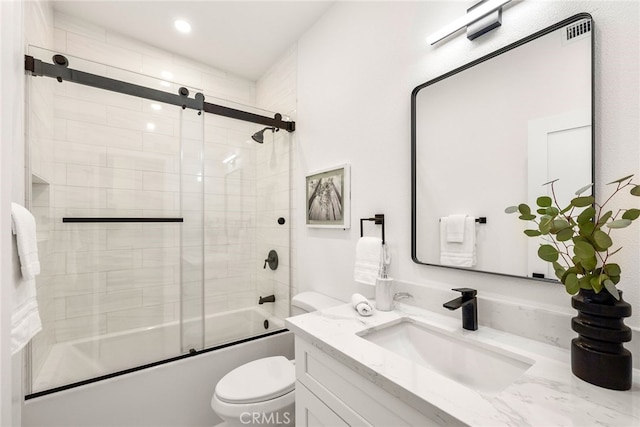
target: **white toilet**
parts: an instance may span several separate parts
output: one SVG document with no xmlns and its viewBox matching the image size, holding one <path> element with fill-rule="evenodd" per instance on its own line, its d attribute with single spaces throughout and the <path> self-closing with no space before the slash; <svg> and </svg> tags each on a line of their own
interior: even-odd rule
<svg viewBox="0 0 640 427">
<path fill-rule="evenodd" d="M 295 404 L 295 363 L 282 356 L 275 356 L 255 360 L 240 366 L 227 373 L 217 384 L 211 402 L 212 408 L 225 422 L 218 426 L 239 426 L 256 425 L 272 427 L 294 426 L 295 422 L 294 412 Z M 343 302 L 315 292 L 303 292 L 293 297 L 291 303 L 291 315 L 293 316 L 343 304 Z"/>
</svg>

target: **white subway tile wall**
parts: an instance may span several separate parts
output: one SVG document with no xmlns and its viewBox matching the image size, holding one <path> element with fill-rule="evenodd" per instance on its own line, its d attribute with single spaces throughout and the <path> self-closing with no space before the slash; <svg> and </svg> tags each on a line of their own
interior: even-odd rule
<svg viewBox="0 0 640 427">
<path fill-rule="evenodd" d="M 54 343 L 176 321 L 181 314 L 189 318 L 203 313 L 208 314 L 256 305 L 260 296 L 276 294 L 276 303 L 262 306 L 280 317 L 288 317 L 290 290 L 290 202 L 291 136 L 285 131 L 265 133 L 265 143 L 259 146 L 249 138 L 263 126 L 189 110 L 50 79 L 31 79 L 30 112 L 31 170 L 46 182 L 32 186 L 33 211 L 38 217 L 43 273 L 39 279 L 39 300 L 46 330 L 34 341 L 34 375 Z M 192 93 L 203 92 L 208 103 L 220 98 L 233 103 L 256 105 L 256 83 L 152 47 L 69 16 L 47 11 L 50 28 L 46 43 L 37 39 L 31 43 L 69 55 L 72 67 L 169 91 L 187 85 Z M 282 113 L 295 114 L 295 47 L 267 78 L 257 83 L 261 91 L 261 106 L 286 106 Z M 78 224 L 62 223 L 62 216 L 87 216 L 174 217 L 182 213 L 185 223 L 102 223 Z M 277 271 L 262 268 L 269 250 L 277 249 L 280 263 Z M 278 80 L 277 71 L 284 71 L 283 79 L 294 84 L 288 88 Z M 162 82 L 132 72 L 172 81 L 168 88 Z M 286 219 L 286 225 L 277 224 L 280 216 Z"/>
</svg>

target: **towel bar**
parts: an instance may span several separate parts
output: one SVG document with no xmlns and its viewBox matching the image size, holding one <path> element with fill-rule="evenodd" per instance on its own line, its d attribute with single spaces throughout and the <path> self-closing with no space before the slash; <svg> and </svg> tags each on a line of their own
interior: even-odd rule
<svg viewBox="0 0 640 427">
<path fill-rule="evenodd" d="M 91 223 L 114 222 L 120 223 L 131 222 L 184 222 L 183 218 L 162 218 L 124 217 L 66 217 L 62 218 L 62 223 Z"/>
<path fill-rule="evenodd" d="M 487 217 L 478 217 L 480 218 L 475 218 L 475 221 L 476 223 L 485 224 L 487 223 Z M 438 220 L 441 221 L 441 219 Z"/>
<path fill-rule="evenodd" d="M 382 244 L 386 243 L 385 242 L 385 223 L 384 214 L 375 214 L 373 218 L 361 218 L 360 221 L 360 236 L 363 237 L 363 225 L 364 221 L 374 221 L 375 224 L 382 225 Z"/>
</svg>

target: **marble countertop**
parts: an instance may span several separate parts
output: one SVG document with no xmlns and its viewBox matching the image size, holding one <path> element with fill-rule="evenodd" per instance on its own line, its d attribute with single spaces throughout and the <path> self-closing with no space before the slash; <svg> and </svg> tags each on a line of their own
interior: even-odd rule
<svg viewBox="0 0 640 427">
<path fill-rule="evenodd" d="M 371 317 L 362 317 L 348 304 L 315 312 L 288 318 L 285 324 L 296 336 L 304 339 L 420 412 L 429 415 L 430 406 L 434 405 L 466 424 L 476 426 L 640 426 L 640 371 L 634 370 L 633 385 L 630 391 L 615 391 L 602 388 L 584 382 L 570 372 L 570 351 L 482 326 L 476 331 L 467 331 L 462 329 L 460 320 L 405 304 L 397 304 L 396 310 L 389 312 L 375 311 Z M 460 336 L 465 340 L 497 348 L 535 362 L 519 378 L 498 393 L 478 392 L 423 366 L 358 336 L 405 320 Z"/>
</svg>

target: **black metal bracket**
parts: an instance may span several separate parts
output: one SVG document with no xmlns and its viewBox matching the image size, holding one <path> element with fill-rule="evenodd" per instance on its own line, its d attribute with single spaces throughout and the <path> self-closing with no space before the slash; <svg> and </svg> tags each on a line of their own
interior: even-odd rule
<svg viewBox="0 0 640 427">
<path fill-rule="evenodd" d="M 384 214 L 375 214 L 373 218 L 361 218 L 360 221 L 360 236 L 363 237 L 363 225 L 364 221 L 374 221 L 374 223 L 378 225 L 382 225 L 382 244 L 386 243 L 385 242 L 385 223 Z"/>
<path fill-rule="evenodd" d="M 122 81 L 68 68 L 69 61 L 62 55 L 54 55 L 54 64 L 47 63 L 25 54 L 25 70 L 30 72 L 32 76 L 43 76 L 55 78 L 60 82 L 67 81 L 155 101 L 178 106 L 184 109 L 188 108 L 230 118 L 255 123 L 286 130 L 290 132 L 295 131 L 295 121 L 282 121 L 282 115 L 278 113 L 272 118 L 220 105 L 204 102 L 205 96 L 201 93 L 196 93 L 194 98 L 188 98 L 188 89 L 181 87 L 178 94 L 174 94 Z"/>
</svg>

